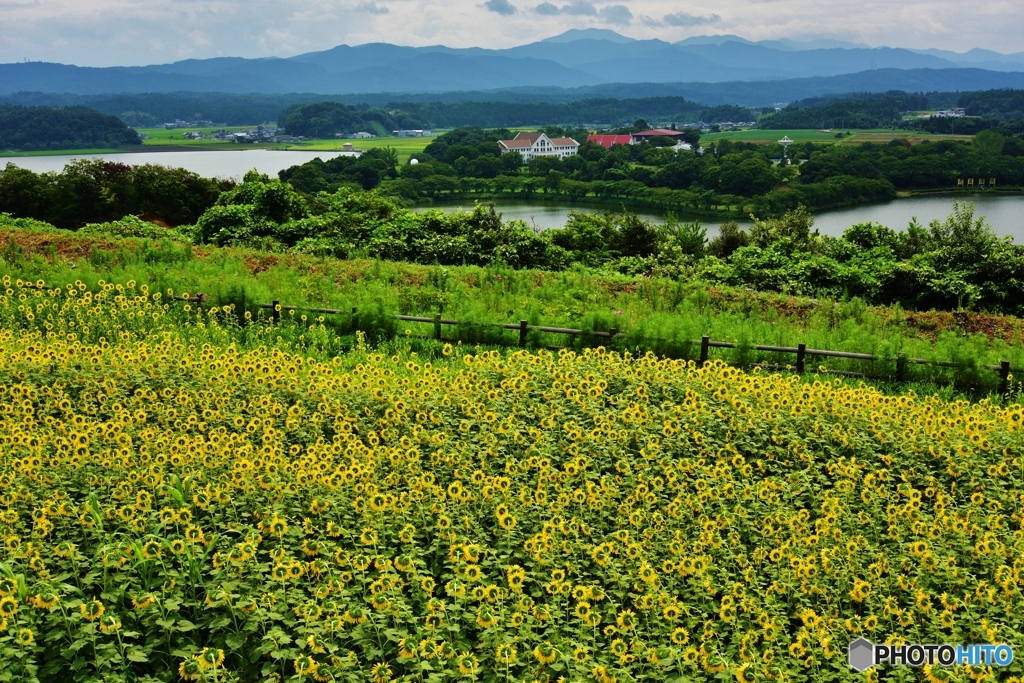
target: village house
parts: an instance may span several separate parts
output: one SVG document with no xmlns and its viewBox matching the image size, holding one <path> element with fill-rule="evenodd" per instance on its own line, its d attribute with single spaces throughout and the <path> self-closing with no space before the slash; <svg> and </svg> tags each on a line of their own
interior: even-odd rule
<svg viewBox="0 0 1024 683">
<path fill-rule="evenodd" d="M 549 138 L 546 134 L 537 132 L 531 133 L 520 132 L 513 140 L 499 140 L 498 144 L 501 154 L 515 151 L 521 153 L 524 164 L 537 157 L 556 157 L 563 158 L 576 155 L 580 146 L 576 140 L 567 137 L 555 138 Z"/>
</svg>

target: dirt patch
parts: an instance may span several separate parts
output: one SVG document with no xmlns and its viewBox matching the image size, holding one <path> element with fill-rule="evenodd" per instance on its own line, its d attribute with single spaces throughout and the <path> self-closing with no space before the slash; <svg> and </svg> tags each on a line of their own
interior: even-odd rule
<svg viewBox="0 0 1024 683">
<path fill-rule="evenodd" d="M 252 253 L 247 253 L 244 261 L 245 267 L 255 275 L 264 272 L 277 265 L 281 261 L 276 255 L 268 254 L 259 255 Z"/>
<path fill-rule="evenodd" d="M 139 217 L 141 220 L 149 222 L 164 228 L 176 228 L 177 226 L 167 222 L 162 218 L 154 214 L 143 213 Z"/>
<path fill-rule="evenodd" d="M 1012 317 L 980 313 L 931 311 L 907 313 L 903 319 L 907 327 L 917 330 L 921 337 L 934 340 L 940 333 L 952 331 L 967 335 L 983 334 L 990 339 L 1000 339 L 1009 344 L 1024 342 L 1024 334 L 1020 320 Z"/>
<path fill-rule="evenodd" d="M 0 230 L 0 242 L 6 250 L 16 245 L 27 255 L 40 255 L 50 258 L 57 258 L 67 261 L 88 258 L 92 253 L 94 249 L 111 250 L 118 246 L 109 241 L 101 239 L 77 239 L 72 232 L 66 236 L 54 234 L 5 230 Z"/>
</svg>

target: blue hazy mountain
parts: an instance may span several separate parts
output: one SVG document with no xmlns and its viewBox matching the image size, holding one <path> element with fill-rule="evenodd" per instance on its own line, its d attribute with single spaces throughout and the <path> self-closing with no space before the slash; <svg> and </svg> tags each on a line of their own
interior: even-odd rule
<svg viewBox="0 0 1024 683">
<path fill-rule="evenodd" d="M 303 93 L 339 94 L 362 93 L 418 93 L 495 90 L 528 87 L 579 88 L 604 84 L 757 82 L 867 74 L 857 80 L 871 82 L 873 71 L 950 71 L 938 81 L 964 81 L 951 72 L 964 69 L 1007 72 L 1006 82 L 1014 81 L 1010 73 L 1024 72 L 1024 54 L 1005 55 L 980 48 L 966 53 L 864 46 L 825 39 L 808 41 L 784 40 L 754 42 L 732 35 L 695 37 L 674 43 L 658 40 L 637 40 L 603 29 L 574 29 L 535 43 L 500 50 L 435 46 L 413 48 L 382 43 L 340 47 L 283 58 L 230 58 L 194 59 L 150 66 L 97 68 L 36 62 L 0 64 L 0 94 L 27 92 L 88 94 L 156 92 Z"/>
</svg>

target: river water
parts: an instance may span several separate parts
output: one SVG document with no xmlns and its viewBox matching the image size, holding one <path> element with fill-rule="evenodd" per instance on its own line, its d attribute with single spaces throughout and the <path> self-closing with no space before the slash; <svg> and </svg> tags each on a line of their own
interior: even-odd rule
<svg viewBox="0 0 1024 683">
<path fill-rule="evenodd" d="M 1012 236 L 1017 243 L 1024 244 L 1024 195 L 962 195 L 950 195 L 904 198 L 881 204 L 862 205 L 815 215 L 814 228 L 823 234 L 839 236 L 852 225 L 865 222 L 875 222 L 897 230 L 904 230 L 914 217 L 925 227 L 933 219 L 943 219 L 951 213 L 954 200 L 975 202 L 976 215 L 984 215 L 999 236 Z M 535 202 L 511 200 L 496 200 L 495 206 L 505 219 L 519 219 L 540 230 L 564 226 L 571 211 L 588 213 L 608 210 L 593 205 L 555 202 Z M 681 220 L 699 220 L 707 229 L 709 238 L 717 234 L 718 228 L 724 221 L 720 219 L 678 215 Z M 446 211 L 472 209 L 473 201 L 461 201 L 414 208 L 418 211 L 436 208 Z M 637 210 L 643 219 L 659 223 L 664 222 L 664 214 L 648 209 Z M 741 225 L 749 226 L 750 220 L 740 220 Z"/>
<path fill-rule="evenodd" d="M 232 178 L 239 180 L 250 170 L 254 169 L 276 178 L 280 170 L 305 163 L 317 157 L 326 160 L 337 156 L 359 154 L 352 152 L 330 151 L 306 151 L 250 149 L 236 150 L 139 152 L 109 154 L 48 155 L 36 156 L 0 157 L 0 167 L 10 163 L 35 172 L 60 171 L 73 159 L 100 159 L 132 165 L 151 164 L 184 168 L 205 177 Z"/>
</svg>

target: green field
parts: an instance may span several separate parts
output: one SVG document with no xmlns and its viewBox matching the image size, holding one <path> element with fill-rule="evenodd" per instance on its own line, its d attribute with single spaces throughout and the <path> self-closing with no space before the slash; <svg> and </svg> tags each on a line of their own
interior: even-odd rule
<svg viewBox="0 0 1024 683">
<path fill-rule="evenodd" d="M 798 129 L 769 130 L 757 129 L 742 130 L 703 134 L 701 138 L 702 142 L 712 142 L 724 140 L 739 141 L 766 144 L 778 141 L 785 136 L 796 142 L 813 142 L 843 144 L 860 144 L 866 142 L 886 142 L 893 139 L 908 139 L 912 144 L 930 140 L 970 140 L 972 136 L 966 135 L 949 135 L 920 133 L 912 131 L 885 129 L 866 129 L 862 130 L 852 129 L 834 129 L 829 132 L 822 132 L 818 130 Z M 839 132 L 851 134 L 840 138 L 835 137 Z"/>
<path fill-rule="evenodd" d="M 298 142 L 262 143 L 250 145 L 255 148 L 317 151 L 322 150 L 342 150 L 345 143 L 351 143 L 356 150 L 365 150 L 382 147 L 393 147 L 398 151 L 400 163 L 404 163 L 415 154 L 421 152 L 436 136 L 417 138 L 381 137 L 366 139 L 341 139 L 335 138 L 315 139 Z M 254 128 L 256 126 L 189 128 L 168 130 L 160 128 L 139 130 L 150 137 L 144 141 L 144 146 L 160 146 L 193 147 L 203 149 L 238 146 L 235 142 L 209 139 L 199 140 L 184 139 L 182 135 L 186 132 L 199 131 L 209 135 L 216 130 L 227 130 L 232 132 Z"/>
<path fill-rule="evenodd" d="M 85 149 L 52 150 L 16 151 L 0 151 L 0 158 L 35 156 L 46 156 L 76 154 L 97 154 L 120 153 L 125 151 L 125 149 L 109 148 L 87 148 Z"/>
<path fill-rule="evenodd" d="M 149 136 L 143 142 L 143 146 L 175 146 L 198 147 L 225 146 L 237 144 L 230 141 L 209 139 L 195 140 L 182 138 L 184 133 L 198 131 L 210 136 L 216 130 L 224 130 L 232 132 L 254 128 L 256 126 L 215 126 L 213 127 L 187 128 L 170 129 L 156 128 L 137 129 L 139 133 Z"/>
<path fill-rule="evenodd" d="M 344 143 L 351 143 L 356 150 L 366 150 L 384 147 L 391 147 L 398 151 L 400 163 L 404 163 L 414 155 L 419 153 L 434 140 L 436 136 L 415 138 L 404 138 L 396 137 L 361 139 L 337 139 L 313 140 L 291 145 L 287 149 L 318 150 L 341 150 Z"/>
</svg>

